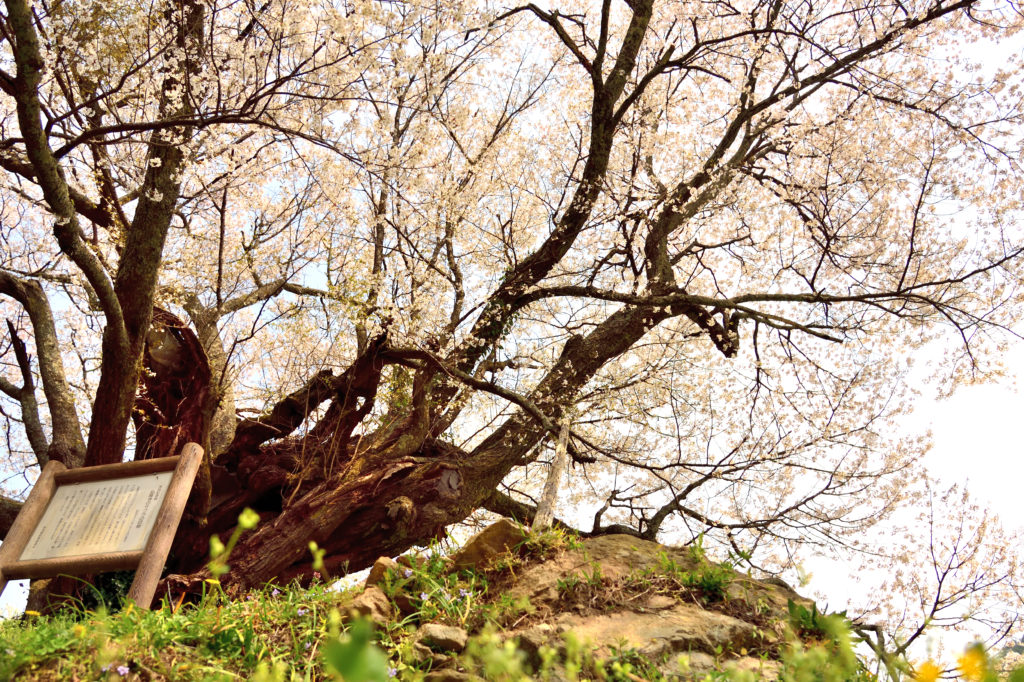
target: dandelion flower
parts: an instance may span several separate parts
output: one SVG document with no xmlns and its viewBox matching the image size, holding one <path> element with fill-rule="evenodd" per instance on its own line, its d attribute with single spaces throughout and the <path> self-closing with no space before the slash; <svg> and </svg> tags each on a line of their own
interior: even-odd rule
<svg viewBox="0 0 1024 682">
<path fill-rule="evenodd" d="M 941 673 L 940 668 L 930 660 L 923 663 L 917 667 L 913 678 L 914 682 L 937 682 Z"/>
<path fill-rule="evenodd" d="M 984 677 L 986 669 L 986 663 L 984 653 L 980 646 L 973 646 L 958 658 L 958 667 L 963 677 L 971 682 L 980 682 Z"/>
</svg>

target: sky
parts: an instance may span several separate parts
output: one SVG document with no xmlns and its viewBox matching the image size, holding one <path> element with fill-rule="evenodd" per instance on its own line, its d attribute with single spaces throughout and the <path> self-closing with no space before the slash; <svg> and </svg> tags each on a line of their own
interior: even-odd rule
<svg viewBox="0 0 1024 682">
<path fill-rule="evenodd" d="M 1020 501 L 1024 467 L 1024 439 L 1020 433 L 1024 420 L 1024 394 L 1019 390 L 1024 381 L 1024 340 L 1017 340 L 1003 357 L 1007 372 L 997 380 L 958 388 L 949 398 L 939 399 L 924 392 L 914 405 L 913 412 L 899 418 L 899 432 L 911 438 L 930 430 L 934 447 L 924 456 L 924 467 L 940 486 L 956 483 L 966 486 L 974 503 L 998 516 L 1004 528 L 1024 530 L 1024 506 Z M 797 591 L 818 597 L 819 605 L 832 612 L 850 609 L 851 615 L 860 611 L 857 607 L 873 600 L 872 586 L 884 576 L 859 574 L 841 561 L 819 557 L 807 561 L 803 566 L 810 580 Z M 948 664 L 971 643 L 985 637 L 987 631 L 969 628 L 957 633 L 933 630 L 911 647 L 910 659 L 918 661 L 928 657 L 942 660 Z"/>
</svg>

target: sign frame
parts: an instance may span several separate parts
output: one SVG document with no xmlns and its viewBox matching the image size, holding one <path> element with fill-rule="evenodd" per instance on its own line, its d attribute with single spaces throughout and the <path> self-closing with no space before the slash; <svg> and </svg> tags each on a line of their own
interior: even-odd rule
<svg viewBox="0 0 1024 682">
<path fill-rule="evenodd" d="M 0 595 L 9 580 L 93 573 L 116 570 L 137 570 L 127 597 L 140 608 L 149 609 L 203 455 L 203 450 L 197 443 L 188 443 L 177 456 L 73 469 L 67 469 L 63 464 L 52 459 L 44 468 L 0 547 Z M 43 516 L 58 487 L 67 484 L 97 481 L 108 481 L 169 471 L 173 473 L 142 550 L 129 552 L 109 552 L 23 561 L 19 559 Z"/>
</svg>

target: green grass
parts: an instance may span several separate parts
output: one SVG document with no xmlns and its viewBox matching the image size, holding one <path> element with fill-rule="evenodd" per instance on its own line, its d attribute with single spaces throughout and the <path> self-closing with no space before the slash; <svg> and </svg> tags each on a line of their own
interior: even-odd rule
<svg viewBox="0 0 1024 682">
<path fill-rule="evenodd" d="M 215 590 L 198 603 L 145 611 L 129 607 L 116 613 L 68 609 L 55 616 L 32 616 L 0 622 L 0 680 L 19 679 L 57 680 L 86 679 L 123 679 L 220 680 L 251 679 L 258 669 L 286 668 L 287 679 L 312 680 L 324 677 L 323 647 L 331 638 L 331 614 L 342 596 L 318 584 L 309 589 L 268 587 L 236 602 L 223 598 Z"/>
</svg>

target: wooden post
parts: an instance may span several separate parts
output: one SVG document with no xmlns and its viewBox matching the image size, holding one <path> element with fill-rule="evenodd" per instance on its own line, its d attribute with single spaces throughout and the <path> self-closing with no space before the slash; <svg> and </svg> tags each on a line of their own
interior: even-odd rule
<svg viewBox="0 0 1024 682">
<path fill-rule="evenodd" d="M 151 604 L 162 572 L 196 475 L 202 461 L 203 449 L 195 443 L 188 443 L 184 447 L 163 502 L 148 540 L 131 587 L 127 595 L 139 608 L 148 609 Z"/>
<path fill-rule="evenodd" d="M 531 525 L 531 531 L 542 531 L 550 526 L 554 518 L 554 507 L 563 474 L 567 467 L 567 450 L 570 418 L 566 416 L 563 420 L 555 453 L 540 501 L 537 508 L 537 512 Z"/>
<path fill-rule="evenodd" d="M 65 464 L 51 459 L 43 469 L 37 481 L 0 547 L 0 595 L 9 581 L 4 572 L 4 566 L 17 560 L 27 544 L 36 526 L 43 515 L 56 487 L 55 474 L 66 470 Z"/>
</svg>

